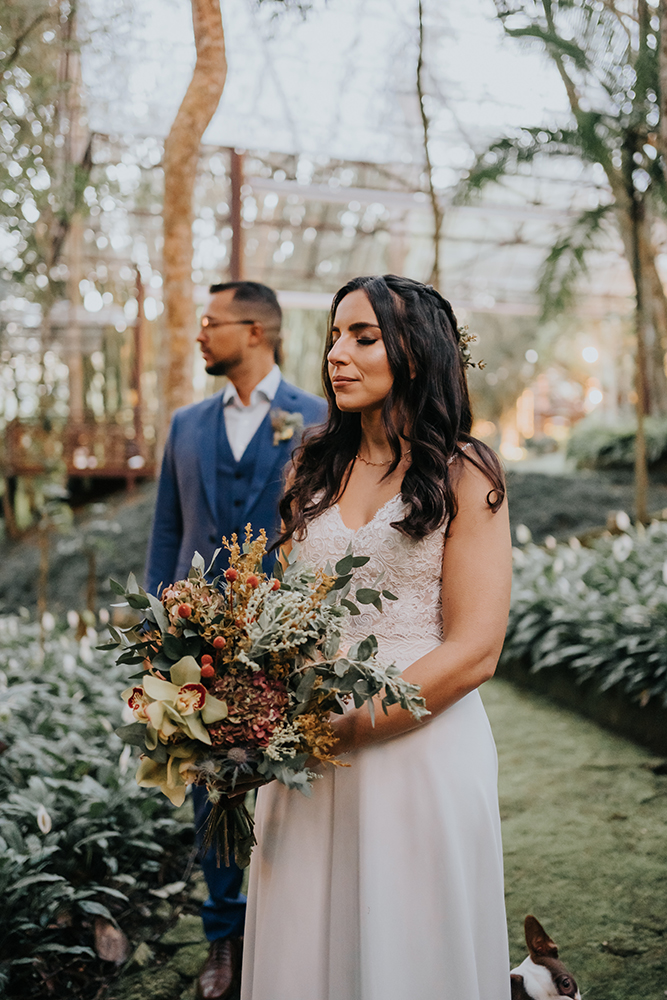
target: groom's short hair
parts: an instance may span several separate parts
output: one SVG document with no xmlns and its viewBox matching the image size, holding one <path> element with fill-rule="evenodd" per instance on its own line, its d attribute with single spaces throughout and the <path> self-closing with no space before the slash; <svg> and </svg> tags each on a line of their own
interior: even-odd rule
<svg viewBox="0 0 667 1000">
<path fill-rule="evenodd" d="M 267 286 L 258 282 L 250 281 L 232 281 L 210 285 L 209 289 L 210 295 L 230 290 L 234 291 L 233 299 L 234 303 L 247 305 L 254 314 L 245 318 L 255 319 L 263 325 L 267 342 L 273 349 L 276 363 L 280 364 L 282 360 L 282 345 L 280 333 L 282 324 L 282 311 L 275 292 Z"/>
</svg>

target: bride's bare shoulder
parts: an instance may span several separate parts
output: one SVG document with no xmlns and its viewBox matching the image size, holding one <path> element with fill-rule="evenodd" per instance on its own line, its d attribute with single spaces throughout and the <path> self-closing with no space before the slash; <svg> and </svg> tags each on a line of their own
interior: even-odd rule
<svg viewBox="0 0 667 1000">
<path fill-rule="evenodd" d="M 468 514 L 480 514 L 485 511 L 492 515 L 507 508 L 502 471 L 499 462 L 496 470 L 491 469 L 487 448 L 480 452 L 473 441 L 460 445 L 459 449 L 449 461 L 455 474 L 454 483 L 459 511 L 457 517 Z M 498 505 L 496 501 L 501 498 L 502 502 Z M 503 491 L 498 493 L 501 486 Z M 495 457 L 491 452 L 491 459 Z"/>
</svg>

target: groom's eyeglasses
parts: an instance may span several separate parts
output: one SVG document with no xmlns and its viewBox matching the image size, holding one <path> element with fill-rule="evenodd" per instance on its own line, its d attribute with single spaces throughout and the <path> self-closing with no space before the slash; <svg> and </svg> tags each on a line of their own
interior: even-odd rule
<svg viewBox="0 0 667 1000">
<path fill-rule="evenodd" d="M 201 321 L 201 328 L 206 329 L 212 329 L 228 325 L 254 325 L 256 321 L 248 319 L 232 321 L 218 321 L 212 320 L 208 317 L 204 316 Z"/>
</svg>

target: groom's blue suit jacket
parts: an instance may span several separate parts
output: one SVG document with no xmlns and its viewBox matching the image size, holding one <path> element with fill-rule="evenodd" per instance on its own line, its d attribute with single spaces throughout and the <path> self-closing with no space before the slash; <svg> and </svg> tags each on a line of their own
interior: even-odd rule
<svg viewBox="0 0 667 1000">
<path fill-rule="evenodd" d="M 202 402 L 177 410 L 173 417 L 161 469 L 156 507 L 145 572 L 145 588 L 155 595 L 160 584 L 167 585 L 187 576 L 194 552 L 198 551 L 208 564 L 223 535 L 242 532 L 248 522 L 252 524 L 255 536 L 261 527 L 266 529 L 270 544 L 275 539 L 279 525 L 278 504 L 283 486 L 283 470 L 299 440 L 299 435 L 274 445 L 270 413 L 266 416 L 239 463 L 234 460 L 226 435 L 221 391 Z M 305 427 L 322 423 L 326 417 L 327 405 L 325 401 L 282 380 L 271 406 L 271 411 L 301 412 Z M 218 567 L 226 565 L 226 555 L 222 553 Z"/>
</svg>

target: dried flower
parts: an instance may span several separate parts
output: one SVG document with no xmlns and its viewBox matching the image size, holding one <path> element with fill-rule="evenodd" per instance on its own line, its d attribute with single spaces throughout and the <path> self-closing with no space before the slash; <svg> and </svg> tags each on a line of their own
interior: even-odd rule
<svg viewBox="0 0 667 1000">
<path fill-rule="evenodd" d="M 228 674 L 214 682 L 213 689 L 217 697 L 225 701 L 228 711 L 226 718 L 208 729 L 213 745 L 248 743 L 258 746 L 266 746 L 271 734 L 281 719 L 288 701 L 286 688 L 281 680 L 270 678 L 261 670 L 250 674 L 244 673 Z"/>
<path fill-rule="evenodd" d="M 480 370 L 484 369 L 486 366 L 484 361 L 474 362 L 470 351 L 470 344 L 477 342 L 478 336 L 469 333 L 467 326 L 462 326 L 459 330 L 460 337 L 459 340 L 459 350 L 463 367 L 464 369 L 473 368 Z"/>
<path fill-rule="evenodd" d="M 303 415 L 299 412 L 291 412 L 278 409 L 271 410 L 270 416 L 273 432 L 273 445 L 277 446 L 283 441 L 287 441 L 292 439 L 296 433 L 300 433 L 303 429 L 304 425 Z"/>
</svg>

